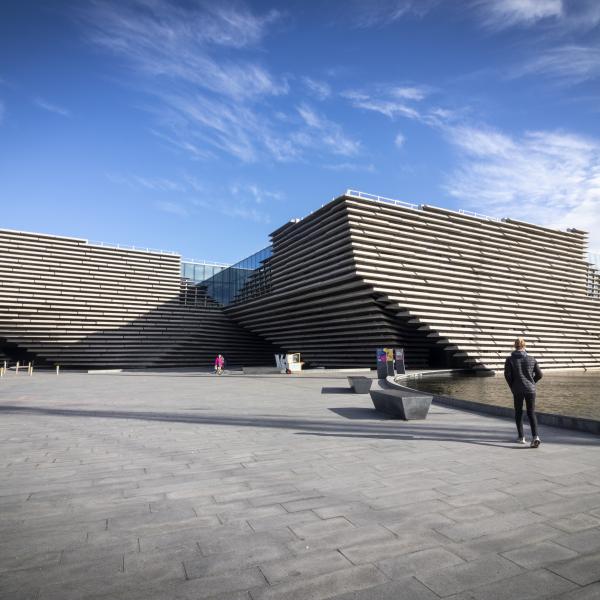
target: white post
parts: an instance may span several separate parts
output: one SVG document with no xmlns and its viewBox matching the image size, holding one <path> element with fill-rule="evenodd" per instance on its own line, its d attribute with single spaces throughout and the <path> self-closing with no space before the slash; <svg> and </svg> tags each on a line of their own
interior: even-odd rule
<svg viewBox="0 0 600 600">
<path fill-rule="evenodd" d="M 56 368 L 56 375 L 59 375 L 60 367 L 57 363 Z"/>
<path fill-rule="evenodd" d="M 20 365 L 20 363 L 21 362 L 17 361 L 16 366 L 16 374 L 18 374 Z"/>
<path fill-rule="evenodd" d="M 29 363 L 28 372 L 29 376 L 32 376 L 33 374 L 33 365 L 31 362 Z"/>
<path fill-rule="evenodd" d="M 5 368 L 4 367 L 0 367 L 0 377 L 3 377 L 4 375 Z"/>
</svg>

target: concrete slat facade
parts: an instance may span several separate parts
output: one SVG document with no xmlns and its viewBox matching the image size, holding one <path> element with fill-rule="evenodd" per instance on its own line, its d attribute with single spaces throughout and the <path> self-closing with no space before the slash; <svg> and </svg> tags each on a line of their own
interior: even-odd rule
<svg viewBox="0 0 600 600">
<path fill-rule="evenodd" d="M 416 209 L 344 195 L 299 222 L 290 222 L 272 234 L 274 254 L 270 260 L 271 294 L 254 301 L 230 306 L 225 310 L 243 325 L 289 351 L 300 351 L 307 360 L 324 365 L 372 366 L 375 347 L 393 345 L 405 347 L 409 366 L 464 366 L 500 369 L 515 337 L 524 336 L 545 368 L 600 368 L 600 300 L 588 295 L 589 266 L 586 261 L 586 234 L 573 230 L 562 232 L 512 220 L 494 221 L 427 206 Z"/>
<path fill-rule="evenodd" d="M 0 230 L 0 341 L 8 356 L 14 355 L 44 363 L 75 367 L 130 367 L 211 365 L 217 352 L 223 353 L 230 364 L 263 364 L 272 362 L 273 348 L 232 321 L 214 302 L 202 295 L 202 289 L 181 282 L 180 256 L 96 246 L 79 239 Z"/>
</svg>

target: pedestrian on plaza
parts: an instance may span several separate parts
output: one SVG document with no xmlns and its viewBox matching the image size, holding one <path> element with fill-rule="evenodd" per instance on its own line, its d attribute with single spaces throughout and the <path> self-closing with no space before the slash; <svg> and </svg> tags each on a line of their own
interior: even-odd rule
<svg viewBox="0 0 600 600">
<path fill-rule="evenodd" d="M 541 441 L 538 435 L 537 421 L 535 413 L 536 383 L 542 379 L 543 374 L 535 358 L 526 352 L 526 341 L 522 338 L 518 338 L 514 343 L 515 349 L 505 362 L 504 375 L 513 395 L 515 414 L 515 418 L 518 434 L 517 443 L 526 444 L 523 429 L 523 401 L 526 405 L 526 409 L 532 435 L 531 447 L 536 448 L 540 445 Z"/>
<path fill-rule="evenodd" d="M 221 375 L 223 372 L 225 361 L 225 360 L 223 356 L 224 355 L 218 354 L 215 360 L 214 367 L 217 375 Z"/>
</svg>

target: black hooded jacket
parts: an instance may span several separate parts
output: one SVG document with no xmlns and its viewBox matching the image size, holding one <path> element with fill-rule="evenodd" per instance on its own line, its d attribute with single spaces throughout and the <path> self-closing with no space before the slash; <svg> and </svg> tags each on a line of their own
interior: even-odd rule
<svg viewBox="0 0 600 600">
<path fill-rule="evenodd" d="M 537 363 L 536 359 L 529 355 L 523 350 L 516 350 L 506 359 L 504 371 L 505 378 L 513 394 L 534 394 L 536 391 L 536 382 L 542 379 L 543 374 Z"/>
</svg>

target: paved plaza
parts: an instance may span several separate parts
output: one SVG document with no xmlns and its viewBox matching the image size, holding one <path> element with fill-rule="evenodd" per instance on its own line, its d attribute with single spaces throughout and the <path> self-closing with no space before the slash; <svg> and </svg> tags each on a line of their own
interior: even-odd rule
<svg viewBox="0 0 600 600">
<path fill-rule="evenodd" d="M 252 376 L 233 373 L 222 377 L 191 372 L 9 375 L 0 380 L 0 598 L 8 600 L 136 599 L 143 600 L 314 600 L 332 598 L 339 600 L 479 600 L 556 598 L 576 600 L 600 599 L 600 438 L 578 432 L 541 427 L 542 446 L 536 450 L 511 443 L 516 431 L 511 421 L 434 405 L 426 421 L 404 422 L 389 419 L 373 411 L 369 396 L 351 394 L 343 374 L 326 373 L 310 376 Z"/>
</svg>

